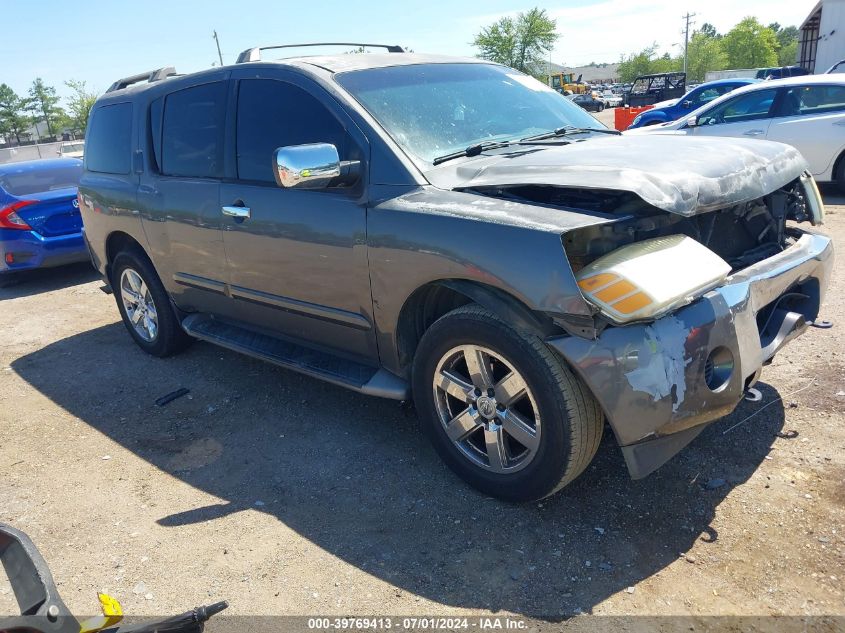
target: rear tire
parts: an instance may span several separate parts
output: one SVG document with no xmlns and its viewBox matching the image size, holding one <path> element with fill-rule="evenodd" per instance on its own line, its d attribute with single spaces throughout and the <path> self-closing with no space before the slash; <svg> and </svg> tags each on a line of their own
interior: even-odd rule
<svg viewBox="0 0 845 633">
<path fill-rule="evenodd" d="M 506 500 L 519 502 L 540 499 L 555 493 L 576 478 L 593 459 L 602 435 L 603 417 L 600 407 L 587 388 L 536 334 L 516 330 L 482 307 L 471 304 L 452 311 L 435 322 L 425 333 L 415 354 L 412 380 L 414 397 L 423 430 L 447 465 L 466 482 L 486 494 Z"/>
<path fill-rule="evenodd" d="M 148 354 L 159 357 L 167 357 L 183 350 L 194 340 L 184 332 L 167 293 L 152 264 L 144 254 L 132 250 L 119 253 L 115 258 L 111 268 L 111 285 L 124 324 L 137 345 Z"/>
</svg>

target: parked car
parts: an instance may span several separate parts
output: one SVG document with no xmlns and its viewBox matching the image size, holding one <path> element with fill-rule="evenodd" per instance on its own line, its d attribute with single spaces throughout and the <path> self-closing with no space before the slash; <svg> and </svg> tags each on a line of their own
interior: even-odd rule
<svg viewBox="0 0 845 633">
<path fill-rule="evenodd" d="M 590 93 L 588 94 L 576 95 L 570 100 L 575 104 L 588 111 L 593 112 L 600 112 L 604 110 L 605 106 L 604 100 L 600 98 L 594 93 Z"/>
<path fill-rule="evenodd" d="M 648 133 L 697 136 L 725 136 L 773 140 L 789 144 L 799 150 L 808 163 L 810 171 L 816 180 L 824 182 L 835 182 L 845 191 L 845 80 L 837 75 L 824 74 L 798 77 L 757 83 L 736 90 L 704 106 L 675 122 L 629 132 L 625 134 Z"/>
<path fill-rule="evenodd" d="M 70 157 L 82 159 L 84 156 L 84 140 L 79 140 L 73 141 L 62 142 L 57 152 L 58 155 L 62 157 Z"/>
<path fill-rule="evenodd" d="M 674 99 L 655 104 L 653 108 L 641 113 L 635 117 L 628 129 L 660 124 L 678 119 L 707 103 L 735 89 L 759 81 L 755 79 L 727 79 L 705 83 L 691 90 L 678 99 Z"/>
<path fill-rule="evenodd" d="M 602 93 L 601 98 L 607 108 L 622 106 L 623 101 L 623 97 L 614 93 L 613 91 L 608 89 Z"/>
<path fill-rule="evenodd" d="M 633 477 L 644 477 L 674 455 L 709 423 L 733 410 L 776 352 L 815 320 L 832 265 L 831 239 L 797 225 L 821 222 L 823 203 L 799 153 L 787 145 L 747 140 L 620 136 L 537 80 L 506 67 L 478 60 L 399 52 L 261 60 L 261 49 L 249 49 L 231 66 L 178 76 L 170 68 L 118 81 L 92 108 L 80 194 L 85 233 L 96 266 L 112 289 L 126 329 L 141 349 L 157 357 L 175 354 L 196 337 L 365 394 L 415 402 L 422 428 L 446 463 L 466 481 L 489 495 L 512 500 L 541 499 L 569 483 L 586 468 L 598 448 L 607 417 Z"/>
<path fill-rule="evenodd" d="M 800 66 L 786 66 L 782 67 L 761 68 L 756 71 L 755 78 L 762 80 L 767 80 L 787 78 L 790 77 L 805 76 L 811 74 L 808 70 Z"/>
<path fill-rule="evenodd" d="M 82 171 L 82 161 L 74 158 L 56 158 L 12 163 L 0 165 L 0 252 L 2 256 L 0 263 L 0 286 L 9 283 L 18 273 L 36 268 L 51 267 L 88 260 L 88 255 L 81 233 L 82 223 L 77 202 L 77 187 Z"/>
</svg>

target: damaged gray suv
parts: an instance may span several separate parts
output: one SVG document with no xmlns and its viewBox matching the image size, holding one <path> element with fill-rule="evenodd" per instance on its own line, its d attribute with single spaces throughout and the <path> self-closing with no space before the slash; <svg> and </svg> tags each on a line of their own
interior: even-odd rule
<svg viewBox="0 0 845 633">
<path fill-rule="evenodd" d="M 91 115 L 79 195 L 85 236 L 96 266 L 112 289 L 127 331 L 145 352 L 170 356 L 198 338 L 366 394 L 401 400 L 413 397 L 422 427 L 445 462 L 464 480 L 489 495 L 515 501 L 549 496 L 576 478 L 590 464 L 608 421 L 633 477 L 645 477 L 679 451 L 709 423 L 731 412 L 780 348 L 816 321 L 833 258 L 831 241 L 804 226 L 821 224 L 824 205 L 801 156 L 787 145 L 744 140 L 619 136 L 549 88 L 513 69 L 477 60 L 410 54 L 390 45 L 384 53 L 261 60 L 261 49 L 249 49 L 234 65 L 183 76 L 168 68 L 120 80 L 96 103 Z"/>
</svg>

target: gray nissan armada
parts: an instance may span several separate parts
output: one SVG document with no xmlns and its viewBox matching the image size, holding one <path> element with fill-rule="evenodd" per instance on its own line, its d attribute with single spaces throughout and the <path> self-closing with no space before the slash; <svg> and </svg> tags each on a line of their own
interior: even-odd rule
<svg viewBox="0 0 845 633">
<path fill-rule="evenodd" d="M 399 400 L 413 398 L 423 430 L 445 462 L 463 479 L 488 495 L 515 501 L 544 498 L 574 480 L 592 460 L 607 420 L 634 478 L 647 476 L 685 446 L 708 424 L 732 411 L 781 347 L 815 323 L 834 257 L 831 240 L 809 228 L 823 221 L 823 202 L 799 152 L 785 145 L 756 140 L 619 135 L 537 80 L 503 66 L 481 61 L 409 53 L 389 45 L 386 52 L 262 60 L 263 49 L 247 49 L 233 65 L 182 76 L 168 67 L 117 81 L 91 110 L 79 196 L 85 236 L 95 265 L 111 288 L 126 328 L 139 347 L 156 357 L 174 354 L 197 338 L 366 394 Z"/>
</svg>

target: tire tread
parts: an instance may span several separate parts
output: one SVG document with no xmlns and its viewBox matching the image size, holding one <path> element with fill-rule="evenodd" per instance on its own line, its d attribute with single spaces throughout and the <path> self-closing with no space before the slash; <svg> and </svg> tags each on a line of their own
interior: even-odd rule
<svg viewBox="0 0 845 633">
<path fill-rule="evenodd" d="M 584 383 L 566 366 L 564 361 L 535 333 L 527 330 L 513 327 L 485 308 L 477 304 L 471 303 L 455 309 L 440 318 L 430 327 L 434 328 L 445 319 L 466 318 L 485 321 L 498 328 L 507 329 L 514 333 L 531 348 L 536 358 L 550 373 L 557 386 L 557 399 L 565 410 L 568 421 L 569 439 L 569 454 L 559 480 L 549 489 L 535 498 L 543 498 L 554 494 L 570 483 L 585 470 L 597 452 L 603 432 L 604 416 L 598 403 Z"/>
</svg>

